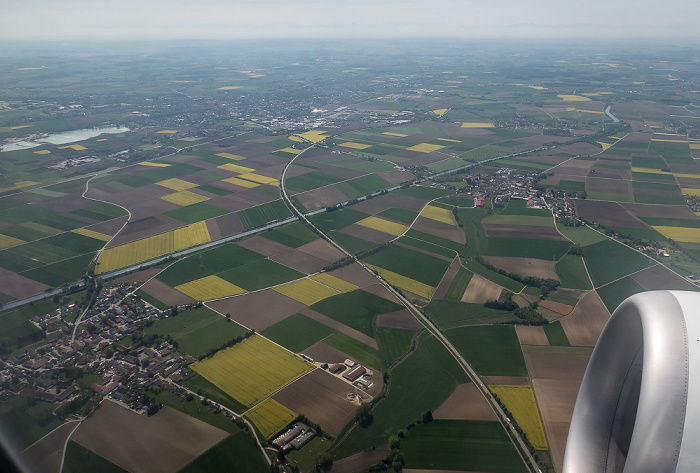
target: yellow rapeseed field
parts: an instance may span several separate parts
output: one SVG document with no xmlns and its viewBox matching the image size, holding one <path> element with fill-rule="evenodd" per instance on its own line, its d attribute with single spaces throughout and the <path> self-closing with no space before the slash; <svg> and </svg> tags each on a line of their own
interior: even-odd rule
<svg viewBox="0 0 700 473">
<path fill-rule="evenodd" d="M 140 162 L 142 163 L 137 163 L 144 166 L 155 167 L 168 167 L 172 165 L 167 163 L 146 162 L 145 162 Z"/>
<path fill-rule="evenodd" d="M 376 271 L 388 282 L 394 286 L 395 286 L 427 299 L 431 298 L 435 290 L 433 287 L 412 279 L 385 269 L 380 267 L 368 264 L 367 266 Z"/>
<path fill-rule="evenodd" d="M 332 296 L 339 294 L 337 290 L 307 278 L 303 278 L 274 288 L 274 290 L 308 306 Z"/>
<path fill-rule="evenodd" d="M 651 226 L 657 231 L 668 238 L 678 242 L 695 243 L 700 243 L 700 229 L 696 228 L 665 226 Z M 684 193 L 687 189 L 683 189 Z"/>
<path fill-rule="evenodd" d="M 217 166 L 217 168 L 225 170 L 239 174 L 243 174 L 248 173 L 255 171 L 255 169 L 238 165 L 232 163 L 228 163 L 223 165 Z"/>
<path fill-rule="evenodd" d="M 225 182 L 239 186 L 247 188 L 251 188 L 258 187 L 260 184 L 254 182 L 241 179 L 240 179 L 236 177 L 232 177 L 230 178 L 224 179 L 221 181 Z"/>
<path fill-rule="evenodd" d="M 681 188 L 682 192 L 684 195 L 695 196 L 700 196 L 700 189 L 692 188 Z"/>
<path fill-rule="evenodd" d="M 218 153 L 216 156 L 222 157 L 238 161 L 247 159 L 245 157 L 229 153 Z"/>
<path fill-rule="evenodd" d="M 268 440 L 283 429 L 289 424 L 296 419 L 297 414 L 271 398 L 268 398 L 247 412 L 246 415 L 249 419 L 258 429 L 263 436 Z"/>
<path fill-rule="evenodd" d="M 443 138 L 438 138 L 439 141 L 451 142 L 456 143 L 461 143 L 461 141 L 459 140 Z"/>
<path fill-rule="evenodd" d="M 297 155 L 301 153 L 301 150 L 296 149 L 294 148 L 289 147 L 285 148 L 277 150 L 277 151 L 284 152 Z"/>
<path fill-rule="evenodd" d="M 596 143 L 600 144 L 602 147 L 603 151 L 604 151 L 611 147 L 613 145 L 603 142 L 597 141 Z"/>
<path fill-rule="evenodd" d="M 262 184 L 266 184 L 275 186 L 279 186 L 279 182 L 277 179 L 273 178 L 252 173 L 244 174 L 238 176 L 238 178 L 247 180 Z"/>
<path fill-rule="evenodd" d="M 499 385 L 497 386 L 488 386 L 501 400 L 512 414 L 519 426 L 525 433 L 528 439 L 534 448 L 538 450 L 547 450 L 548 446 L 541 419 L 539 413 L 534 395 L 530 386 L 521 386 Z"/>
<path fill-rule="evenodd" d="M 527 87 L 537 90 L 548 90 L 548 87 L 538 86 L 531 85 Z"/>
<path fill-rule="evenodd" d="M 353 142 L 345 142 L 343 143 L 339 143 L 339 147 L 340 146 L 346 147 L 354 149 L 363 150 L 368 148 L 372 146 L 370 145 Z"/>
<path fill-rule="evenodd" d="M 493 123 L 470 122 L 469 122 L 463 122 L 461 126 L 463 128 L 493 128 L 495 127 Z"/>
<path fill-rule="evenodd" d="M 327 131 L 321 130 L 313 130 L 298 134 L 295 135 L 313 143 L 316 143 L 321 141 L 328 137 Z"/>
<path fill-rule="evenodd" d="M 180 132 L 177 130 L 163 130 L 156 132 L 159 134 L 175 134 Z"/>
<path fill-rule="evenodd" d="M 420 216 L 444 223 L 446 223 L 454 226 L 458 225 L 452 212 L 452 211 L 442 208 L 430 205 L 427 205 L 421 213 Z"/>
<path fill-rule="evenodd" d="M 406 137 L 410 135 L 398 133 L 392 132 L 382 132 L 382 134 L 390 136 L 401 137 Z"/>
<path fill-rule="evenodd" d="M 299 138 L 298 136 L 292 135 L 293 136 L 289 136 L 289 138 L 291 141 L 298 142 L 303 142 L 303 139 Z"/>
<path fill-rule="evenodd" d="M 700 174 L 696 174 L 680 173 L 674 173 L 672 174 L 676 177 L 685 178 L 689 178 L 700 179 Z"/>
<path fill-rule="evenodd" d="M 198 222 L 187 226 L 108 249 L 101 253 L 98 263 L 97 273 L 103 273 L 143 262 L 171 253 L 212 241 L 205 222 Z"/>
<path fill-rule="evenodd" d="M 13 237 L 0 234 L 0 249 L 3 249 L 19 245 L 25 243 L 25 241 Z"/>
<path fill-rule="evenodd" d="M 19 181 L 10 186 L 2 188 L 0 188 L 0 192 L 4 192 L 17 189 L 20 189 L 40 184 L 39 182 L 33 181 Z"/>
<path fill-rule="evenodd" d="M 580 102 L 591 101 L 591 99 L 590 98 L 578 95 L 564 94 L 558 94 L 557 97 L 558 97 L 565 101 L 575 101 Z"/>
<path fill-rule="evenodd" d="M 695 150 L 700 149 L 700 143 L 690 143 L 690 149 L 691 149 Z"/>
<path fill-rule="evenodd" d="M 633 167 L 631 168 L 632 172 L 646 173 L 655 174 L 660 174 L 671 175 L 672 173 L 670 172 L 662 171 L 658 169 L 649 168 Z"/>
<path fill-rule="evenodd" d="M 84 228 L 79 228 L 71 231 L 74 233 L 89 237 L 95 239 L 103 241 L 109 241 L 111 238 L 111 236 L 103 233 L 91 230 Z"/>
<path fill-rule="evenodd" d="M 209 200 L 211 198 L 185 190 L 177 192 L 160 197 L 164 200 L 175 204 L 181 206 L 186 206 L 191 205 Z"/>
<path fill-rule="evenodd" d="M 433 152 L 438 150 L 444 148 L 444 146 L 427 143 L 422 143 L 410 147 L 405 149 L 412 151 L 420 152 L 425 153 Z"/>
<path fill-rule="evenodd" d="M 396 236 L 402 235 L 408 228 L 407 226 L 380 218 L 373 216 L 371 216 L 357 222 L 358 225 L 373 229 Z"/>
<path fill-rule="evenodd" d="M 250 407 L 301 376 L 313 370 L 314 366 L 266 339 L 258 335 L 254 335 L 249 338 L 227 349 L 218 352 L 212 357 L 190 365 L 193 370 L 241 403 Z"/>
<path fill-rule="evenodd" d="M 206 301 L 244 293 L 247 291 L 215 275 L 205 277 L 176 286 L 175 289 L 185 294 L 198 301 Z"/>
<path fill-rule="evenodd" d="M 49 150 L 38 150 L 40 151 L 35 151 L 34 154 L 42 155 L 46 155 L 51 154 L 51 151 Z"/>
<path fill-rule="evenodd" d="M 330 275 L 326 273 L 320 273 L 310 277 L 312 279 L 315 281 L 330 287 L 338 291 L 343 292 L 349 292 L 358 289 L 358 286 L 343 280 Z"/>
<path fill-rule="evenodd" d="M 217 88 L 217 90 L 234 90 L 242 88 L 242 86 L 225 86 Z"/>
<path fill-rule="evenodd" d="M 652 138 L 651 141 L 654 142 L 659 142 L 680 143 L 687 143 L 687 138 L 686 140 L 683 136 L 682 138 L 675 139 L 663 138 Z"/>
<path fill-rule="evenodd" d="M 447 108 L 442 108 L 444 109 L 437 109 L 432 111 L 435 115 L 439 116 L 443 116 L 448 110 Z M 450 82 L 449 80 L 448 82 Z M 459 83 L 458 81 L 457 83 Z"/>
<path fill-rule="evenodd" d="M 88 149 L 87 148 L 81 145 L 75 144 L 71 145 L 60 146 L 59 149 L 72 149 L 76 151 L 80 151 Z"/>
<path fill-rule="evenodd" d="M 197 184 L 192 183 L 176 178 L 172 178 L 157 182 L 156 184 L 176 191 L 180 191 L 189 189 L 197 186 Z"/>
</svg>

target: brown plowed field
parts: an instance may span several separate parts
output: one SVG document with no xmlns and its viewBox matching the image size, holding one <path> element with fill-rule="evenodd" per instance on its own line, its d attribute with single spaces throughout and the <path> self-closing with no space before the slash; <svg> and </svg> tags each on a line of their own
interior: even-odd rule
<svg viewBox="0 0 700 473">
<path fill-rule="evenodd" d="M 60 471 L 62 458 L 64 447 L 69 436 L 78 425 L 77 420 L 63 424 L 50 433 L 22 452 L 23 457 L 33 473 L 55 473 Z"/>
<path fill-rule="evenodd" d="M 271 289 L 261 291 L 212 302 L 206 305 L 223 314 L 230 313 L 234 321 L 246 327 L 260 331 L 307 307 L 306 306 Z"/>
<path fill-rule="evenodd" d="M 352 455 L 343 459 L 333 462 L 331 473 L 359 473 L 367 470 L 369 467 L 386 458 L 390 451 L 388 444 L 376 448 Z"/>
<path fill-rule="evenodd" d="M 198 456 L 228 436 L 226 432 L 166 406 L 154 416 L 139 415 L 113 402 L 105 400 L 100 407 L 77 429 L 72 438 L 85 447 L 102 456 L 113 463 L 134 473 L 172 473 L 182 468 Z"/>
<path fill-rule="evenodd" d="M 50 287 L 48 286 L 15 273 L 12 273 L 8 275 L 0 278 L 0 288 L 2 288 L 2 292 L 17 299 L 21 299 L 44 292 Z"/>
<path fill-rule="evenodd" d="M 521 295 L 519 294 L 515 294 L 512 299 L 519 307 L 523 307 L 528 306 L 531 302 L 526 299 Z"/>
<path fill-rule="evenodd" d="M 254 236 L 246 238 L 236 243 L 240 246 L 268 257 L 291 251 L 290 248 L 284 245 L 262 237 L 258 235 L 254 235 Z"/>
<path fill-rule="evenodd" d="M 461 302 L 474 303 L 482 304 L 487 301 L 496 300 L 499 298 L 503 288 L 496 284 L 474 273 L 461 299 Z"/>
<path fill-rule="evenodd" d="M 162 215 L 157 215 L 151 218 L 127 225 L 114 239 L 109 242 L 108 247 L 113 247 L 118 245 L 175 229 L 184 226 L 181 222 Z"/>
<path fill-rule="evenodd" d="M 524 238 L 550 240 L 566 241 L 566 238 L 561 235 L 554 227 L 519 225 L 495 224 L 482 224 L 488 237 L 497 238 Z"/>
<path fill-rule="evenodd" d="M 618 227 L 637 228 L 648 228 L 644 223 L 628 213 L 625 209 L 615 202 L 596 201 L 575 199 L 573 201 L 578 216 L 587 220 L 597 222 L 606 225 L 610 225 Z"/>
<path fill-rule="evenodd" d="M 418 217 L 411 228 L 414 230 L 426 233 L 453 241 L 462 244 L 465 242 L 465 235 L 459 227 L 429 219 L 422 217 Z"/>
<path fill-rule="evenodd" d="M 525 377 L 507 376 L 483 376 L 482 379 L 485 384 L 490 385 L 510 385 L 529 386 L 530 382 L 529 378 Z"/>
<path fill-rule="evenodd" d="M 389 300 L 393 302 L 400 303 L 400 301 L 382 285 L 380 283 L 376 282 L 377 283 L 361 288 L 365 291 Z"/>
<path fill-rule="evenodd" d="M 331 328 L 367 345 L 378 350 L 378 346 L 376 340 L 363 333 L 322 314 L 319 313 L 307 307 L 303 307 L 299 312 Z"/>
<path fill-rule="evenodd" d="M 350 358 L 348 355 L 328 345 L 321 341 L 319 341 L 310 347 L 304 350 L 304 354 L 310 357 L 317 362 L 328 363 L 343 363 L 345 359 Z"/>
<path fill-rule="evenodd" d="M 415 179 L 415 175 L 409 172 L 405 171 L 388 171 L 376 173 L 377 175 L 393 185 L 398 185 L 404 182 L 409 181 Z"/>
<path fill-rule="evenodd" d="M 241 221 L 239 217 L 236 213 L 231 213 L 215 218 L 215 220 L 221 233 L 222 237 L 226 237 L 243 232 L 245 228 Z"/>
<path fill-rule="evenodd" d="M 176 305 L 181 305 L 196 302 L 192 298 L 168 286 L 164 283 L 156 279 L 153 279 L 142 287 L 143 291 L 161 301 L 169 306 Z"/>
<path fill-rule="evenodd" d="M 581 380 L 590 358 L 590 354 L 573 353 L 573 351 L 582 349 L 575 348 L 553 347 L 545 350 L 534 347 L 522 350 L 531 380 L 532 379 Z"/>
<path fill-rule="evenodd" d="M 114 279 L 113 282 L 117 284 L 130 283 L 143 283 L 147 281 L 157 275 L 163 269 L 159 268 L 149 268 L 144 270 L 133 273 Z"/>
<path fill-rule="evenodd" d="M 594 346 L 610 315 L 607 309 L 596 292 L 592 290 L 582 298 L 571 313 L 571 314 L 561 319 L 562 326 L 572 346 Z"/>
<path fill-rule="evenodd" d="M 433 412 L 434 419 L 459 420 L 497 421 L 498 419 L 488 403 L 473 383 L 469 383 L 458 385 L 457 387 L 444 403 Z"/>
<path fill-rule="evenodd" d="M 589 291 L 564 288 L 559 288 L 555 291 L 562 295 L 578 299 L 580 299 L 585 295 L 589 292 Z"/>
<path fill-rule="evenodd" d="M 395 235 L 383 232 L 359 225 L 353 224 L 342 229 L 341 232 L 376 244 L 380 244 L 386 242 L 395 238 Z"/>
<path fill-rule="evenodd" d="M 586 181 L 586 191 L 591 192 L 595 192 L 633 194 L 631 181 L 629 181 L 618 179 L 606 179 L 602 178 L 588 177 Z"/>
<path fill-rule="evenodd" d="M 323 431 L 335 437 L 344 426 L 353 418 L 358 406 L 350 401 L 346 395 L 357 390 L 354 386 L 320 369 L 317 369 L 297 380 L 272 396 L 278 402 L 295 412 L 303 414 L 313 422 L 321 425 Z"/>
<path fill-rule="evenodd" d="M 346 256 L 339 250 L 325 240 L 321 238 L 297 248 L 297 250 L 308 255 L 311 255 L 324 261 L 328 264 L 336 261 Z"/>
<path fill-rule="evenodd" d="M 342 202 L 348 200 L 346 196 L 340 190 L 333 186 L 328 186 L 316 189 L 300 194 L 295 195 L 308 211 L 312 211 Z"/>
<path fill-rule="evenodd" d="M 579 176 L 583 177 L 587 176 L 595 161 L 582 160 L 578 160 L 572 159 L 560 165 L 553 169 L 556 175 L 573 176 Z"/>
<path fill-rule="evenodd" d="M 455 276 L 458 272 L 461 266 L 459 258 L 455 258 L 448 269 L 445 273 L 440 283 L 437 288 L 433 297 L 436 299 L 443 299 L 445 296 L 447 291 Z"/>
<path fill-rule="evenodd" d="M 513 257 L 485 256 L 484 259 L 495 267 L 502 269 L 508 272 L 529 276 L 559 280 L 554 268 L 557 262 L 538 259 Z"/>
<path fill-rule="evenodd" d="M 333 276 L 354 284 L 361 288 L 366 286 L 373 285 L 378 283 L 376 279 L 371 274 L 356 263 L 351 263 L 353 264 L 329 272 L 329 274 Z"/>
<path fill-rule="evenodd" d="M 625 203 L 621 203 L 620 205 L 632 214 L 641 217 L 677 218 L 688 219 L 694 220 L 698 218 L 687 206 L 674 206 L 652 205 Z"/>
<path fill-rule="evenodd" d="M 629 170 L 618 169 L 602 168 L 599 167 L 594 169 L 595 172 L 591 175 L 599 179 L 604 178 L 616 180 L 625 180 L 627 181 L 631 179 L 631 171 Z"/>
<path fill-rule="evenodd" d="M 209 219 L 205 221 L 211 240 L 214 241 L 221 239 L 223 235 L 219 226 L 216 218 L 212 219 Z"/>
<path fill-rule="evenodd" d="M 353 206 L 354 209 L 374 215 L 390 208 L 400 208 L 419 212 L 424 206 L 426 201 L 415 197 L 403 196 L 391 193 L 375 197 L 375 198 L 363 201 Z"/>
<path fill-rule="evenodd" d="M 109 235 L 114 235 L 123 225 L 128 217 L 129 216 L 123 216 L 95 224 L 87 227 L 88 229 Z"/>
<path fill-rule="evenodd" d="M 601 152 L 601 149 L 591 144 L 583 142 L 575 143 L 574 144 L 557 147 L 557 152 L 563 152 L 572 154 L 580 156 L 584 156 L 597 154 Z"/>
<path fill-rule="evenodd" d="M 328 265 L 328 262 L 298 250 L 293 250 L 272 256 L 270 259 L 281 264 L 302 272 L 309 274 L 315 273 L 319 271 L 323 268 Z"/>
<path fill-rule="evenodd" d="M 555 312 L 561 315 L 568 315 L 572 311 L 574 307 L 570 305 L 549 300 L 545 300 L 540 302 L 540 306 Z"/>
<path fill-rule="evenodd" d="M 647 290 L 692 290 L 693 286 L 689 283 L 663 265 L 657 264 L 655 266 L 633 274 L 631 277 L 643 287 Z"/>
<path fill-rule="evenodd" d="M 521 345 L 550 345 L 542 326 L 534 326 L 516 325 L 515 327 L 518 338 Z"/>
<path fill-rule="evenodd" d="M 239 190 L 242 188 L 234 186 L 238 192 L 224 197 L 234 202 L 235 208 L 240 209 L 247 208 L 276 200 L 278 198 L 273 194 L 252 189 Z M 272 190 L 277 188 L 271 186 L 269 187 L 265 187 L 266 190 Z"/>
<path fill-rule="evenodd" d="M 419 321 L 406 309 L 395 312 L 377 315 L 376 325 L 380 327 L 393 328 L 411 330 L 419 330 L 423 328 Z"/>
</svg>

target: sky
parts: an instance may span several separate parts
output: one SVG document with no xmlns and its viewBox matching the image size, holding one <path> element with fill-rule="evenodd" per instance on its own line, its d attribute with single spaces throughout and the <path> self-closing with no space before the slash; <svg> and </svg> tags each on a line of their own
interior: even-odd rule
<svg viewBox="0 0 700 473">
<path fill-rule="evenodd" d="M 147 39 L 327 37 L 499 37 L 684 38 L 700 39 L 700 29 L 696 26 L 700 5 L 699 0 L 574 0 L 361 0 L 344 1 L 332 0 L 142 0 L 4 0 L 0 20 L 0 39 L 99 38 Z"/>
</svg>

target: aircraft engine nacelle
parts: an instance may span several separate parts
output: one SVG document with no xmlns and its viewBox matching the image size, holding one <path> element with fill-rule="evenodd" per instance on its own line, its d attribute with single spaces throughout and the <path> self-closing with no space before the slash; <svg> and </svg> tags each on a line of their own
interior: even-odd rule
<svg viewBox="0 0 700 473">
<path fill-rule="evenodd" d="M 565 453 L 563 473 L 623 473 L 700 472 L 700 293 L 680 291 L 651 291 L 629 297 L 613 313 L 597 342 L 585 373 L 575 406 Z"/>
</svg>

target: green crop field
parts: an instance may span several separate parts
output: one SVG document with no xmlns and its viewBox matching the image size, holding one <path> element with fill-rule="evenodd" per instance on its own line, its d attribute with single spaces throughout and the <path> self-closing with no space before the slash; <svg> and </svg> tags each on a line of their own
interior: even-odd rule
<svg viewBox="0 0 700 473">
<path fill-rule="evenodd" d="M 403 306 L 365 291 L 359 289 L 353 291 L 339 294 L 322 300 L 314 304 L 310 308 L 359 331 L 373 338 L 376 315 L 403 310 Z"/>
<path fill-rule="evenodd" d="M 549 227 L 554 226 L 554 221 L 551 215 L 549 216 L 534 216 L 528 215 L 506 214 L 495 214 L 487 217 L 482 220 L 483 224 L 521 225 L 540 226 L 547 226 Z"/>
<path fill-rule="evenodd" d="M 517 215 L 536 216 L 540 216 L 551 217 L 551 211 L 547 209 L 543 209 L 527 208 L 527 201 L 520 199 L 511 199 L 506 207 L 501 211 L 501 215 Z"/>
<path fill-rule="evenodd" d="M 457 252 L 448 248 L 430 243 L 423 240 L 420 240 L 413 237 L 403 236 L 405 237 L 400 237 L 397 241 L 406 245 L 425 250 L 435 254 L 447 257 L 454 258 L 457 254 Z"/>
<path fill-rule="evenodd" d="M 295 192 L 303 192 L 339 182 L 343 179 L 318 172 L 312 172 L 310 173 L 304 174 L 286 179 L 285 186 L 289 189 Z"/>
<path fill-rule="evenodd" d="M 645 289 L 630 277 L 625 277 L 623 278 L 611 283 L 597 289 L 598 294 L 610 313 L 614 311 L 620 303 L 630 296 L 645 291 Z"/>
<path fill-rule="evenodd" d="M 557 321 L 552 323 L 544 325 L 543 328 L 550 345 L 551 346 L 571 346 L 569 341 L 563 328 L 560 321 Z"/>
<path fill-rule="evenodd" d="M 13 445 L 22 450 L 28 447 L 63 423 L 60 419 L 52 415 L 56 407 L 52 404 L 39 401 L 33 397 L 18 395 L 13 395 L 7 399 L 0 401 L 0 423 L 3 427 L 3 434 L 12 439 Z"/>
<path fill-rule="evenodd" d="M 228 243 L 208 250 L 194 254 L 177 262 L 158 274 L 157 279 L 173 287 L 191 281 L 264 259 L 265 257 L 260 254 L 232 243 Z"/>
<path fill-rule="evenodd" d="M 399 195 L 418 198 L 426 200 L 431 200 L 449 195 L 453 193 L 452 191 L 441 189 L 434 188 L 425 186 L 418 185 L 415 186 L 395 191 L 394 194 Z"/>
<path fill-rule="evenodd" d="M 310 217 L 310 220 L 325 233 L 326 233 L 341 229 L 368 217 L 369 215 L 351 208 L 346 207 L 341 209 L 329 212 L 324 212 Z"/>
<path fill-rule="evenodd" d="M 228 190 L 217 186 L 211 185 L 201 185 L 197 187 L 198 190 L 207 192 L 214 195 L 221 196 L 229 195 L 233 192 Z M 228 159 L 226 162 L 230 162 Z"/>
<path fill-rule="evenodd" d="M 274 221 L 286 219 L 292 215 L 290 211 L 281 199 L 239 211 L 238 214 L 242 222 L 246 229 L 250 229 L 258 227 Z"/>
<path fill-rule="evenodd" d="M 164 180 L 172 178 L 177 178 L 203 170 L 203 168 L 189 164 L 165 162 L 161 160 L 160 163 L 171 165 L 167 167 L 161 167 L 148 170 L 127 177 L 116 179 L 115 182 L 131 187 L 140 187 L 155 183 Z"/>
<path fill-rule="evenodd" d="M 455 301 L 459 301 L 464 293 L 473 275 L 474 274 L 467 270 L 461 267 L 455 276 L 448 289 L 445 296 L 445 299 Z"/>
<path fill-rule="evenodd" d="M 393 187 L 390 183 L 375 174 L 370 174 L 346 181 L 340 182 L 334 185 L 337 188 L 350 199 L 351 199 Z"/>
<path fill-rule="evenodd" d="M 492 376 L 527 376 L 527 370 L 514 327 L 510 325 L 492 325 L 456 328 L 446 331 L 447 336 L 464 357 L 470 362 L 478 374 Z"/>
<path fill-rule="evenodd" d="M 340 332 L 334 332 L 323 340 L 323 342 L 337 349 L 353 358 L 359 362 L 375 369 L 379 369 L 381 364 L 378 350 L 368 346 L 363 343 Z"/>
<path fill-rule="evenodd" d="M 582 258 L 579 256 L 569 254 L 565 254 L 555 265 L 555 270 L 561 282 L 561 287 L 576 289 L 591 289 L 591 283 L 586 271 Z"/>
<path fill-rule="evenodd" d="M 679 193 L 678 195 L 661 195 L 638 193 L 634 193 L 634 202 L 637 203 L 647 204 L 670 205 L 678 205 L 678 206 L 686 204 L 685 198 Z"/>
<path fill-rule="evenodd" d="M 0 323 L 2 327 L 0 334 L 0 345 L 4 345 L 10 348 L 16 345 L 19 337 L 26 337 L 32 335 L 39 336 L 41 331 L 29 321 L 35 316 L 54 312 L 58 305 L 47 300 L 30 305 L 26 305 L 22 307 L 0 313 Z"/>
<path fill-rule="evenodd" d="M 250 436 L 243 431 L 239 431 L 213 447 L 178 472 L 181 473 L 215 473 L 225 471 L 235 473 L 259 472 L 264 473 L 271 471 Z"/>
<path fill-rule="evenodd" d="M 481 304 L 463 303 L 458 301 L 444 300 L 433 300 L 424 309 L 427 315 L 443 329 L 491 323 L 498 321 L 514 319 L 512 312 L 488 308 Z"/>
<path fill-rule="evenodd" d="M 420 419 L 423 412 L 438 408 L 459 384 L 468 382 L 468 377 L 440 342 L 431 335 L 424 332 L 421 336 L 416 350 L 392 372 L 390 378 L 391 388 L 385 399 L 378 403 L 372 412 L 374 421 L 367 427 L 356 426 L 348 435 L 333 453 L 335 458 L 341 458 L 368 448 L 385 444 L 390 436 L 395 434 L 399 429 L 405 429 L 408 425 Z"/>
<path fill-rule="evenodd" d="M 444 420 L 434 420 L 426 424 L 419 424 L 409 431 L 401 445 L 405 460 L 405 467 L 413 469 L 486 471 L 496 473 L 526 472 L 528 471 L 499 422 Z"/>
<path fill-rule="evenodd" d="M 411 229 L 406 232 L 406 236 L 417 240 L 421 240 L 435 245 L 447 248 L 458 251 L 464 248 L 464 244 L 422 232 L 415 230 Z"/>
<path fill-rule="evenodd" d="M 67 443 L 63 467 L 61 471 L 67 473 L 81 473 L 91 471 L 97 471 L 107 473 L 127 473 L 127 471 L 109 461 L 74 441 L 71 440 Z"/>
<path fill-rule="evenodd" d="M 409 225 L 418 217 L 419 213 L 413 211 L 400 208 L 390 208 L 378 214 L 379 217 L 383 217 L 397 221 Z"/>
<path fill-rule="evenodd" d="M 680 194 L 681 190 L 679 186 L 675 183 L 671 184 L 663 183 L 645 182 L 637 181 L 632 181 L 632 185 L 633 189 L 649 190 L 653 190 L 670 191 Z"/>
<path fill-rule="evenodd" d="M 332 232 L 332 239 L 347 251 L 353 255 L 372 248 L 376 246 L 376 244 L 372 242 L 339 232 Z"/>
<path fill-rule="evenodd" d="M 176 316 L 159 320 L 144 330 L 145 334 L 155 333 L 164 336 L 170 335 L 177 341 L 182 349 L 194 357 L 207 353 L 210 349 L 217 348 L 232 339 L 244 334 L 246 331 L 243 327 L 232 321 L 227 320 L 204 306 L 182 312 Z"/>
<path fill-rule="evenodd" d="M 268 259 L 262 259 L 218 274 L 219 277 L 235 285 L 250 291 L 257 290 L 285 283 L 305 276 L 304 274 L 288 267 Z"/>
<path fill-rule="evenodd" d="M 383 369 L 389 368 L 395 361 L 408 352 L 412 340 L 416 333 L 415 331 L 395 328 L 377 327 L 377 339 L 380 351 L 380 357 Z"/>
<path fill-rule="evenodd" d="M 279 227 L 260 233 L 260 236 L 292 248 L 297 248 L 311 242 L 316 240 L 320 237 L 307 228 L 303 223 L 298 221 Z"/>
<path fill-rule="evenodd" d="M 228 211 L 208 204 L 204 202 L 200 202 L 163 213 L 165 215 L 187 224 L 193 223 L 212 218 L 229 213 Z"/>
<path fill-rule="evenodd" d="M 521 257 L 555 261 L 559 260 L 568 250 L 572 243 L 566 241 L 546 240 L 523 238 L 489 238 L 486 255 L 494 256 Z"/>
<path fill-rule="evenodd" d="M 391 246 L 364 259 L 366 263 L 372 264 L 436 288 L 450 264 L 449 262 L 439 259 L 431 257 L 425 254 L 416 252 L 406 248 L 395 245 Z"/>
<path fill-rule="evenodd" d="M 52 264 L 26 271 L 22 275 L 30 279 L 33 279 L 53 287 L 57 287 L 63 284 L 74 282 L 80 279 L 93 258 L 93 253 L 87 254 L 68 259 Z"/>
<path fill-rule="evenodd" d="M 127 215 L 127 212 L 122 208 L 118 206 L 100 202 L 96 204 L 73 211 L 71 213 L 76 215 L 85 217 L 99 221 L 104 221 Z"/>
<path fill-rule="evenodd" d="M 557 227 L 560 232 L 575 243 L 583 247 L 599 242 L 609 240 L 606 236 L 586 226 L 573 227 L 557 224 Z"/>
<path fill-rule="evenodd" d="M 611 240 L 607 240 L 585 247 L 584 252 L 585 261 L 594 284 L 597 287 L 637 271 L 656 264 L 653 260 L 617 242 Z"/>
<path fill-rule="evenodd" d="M 474 273 L 479 275 L 515 293 L 520 292 L 525 286 L 520 282 L 487 268 L 474 259 L 469 258 L 465 263 L 468 269 Z"/>
<path fill-rule="evenodd" d="M 295 353 L 299 353 L 310 346 L 334 333 L 333 329 L 302 314 L 296 313 L 269 327 L 259 333 L 264 336 Z"/>
</svg>

